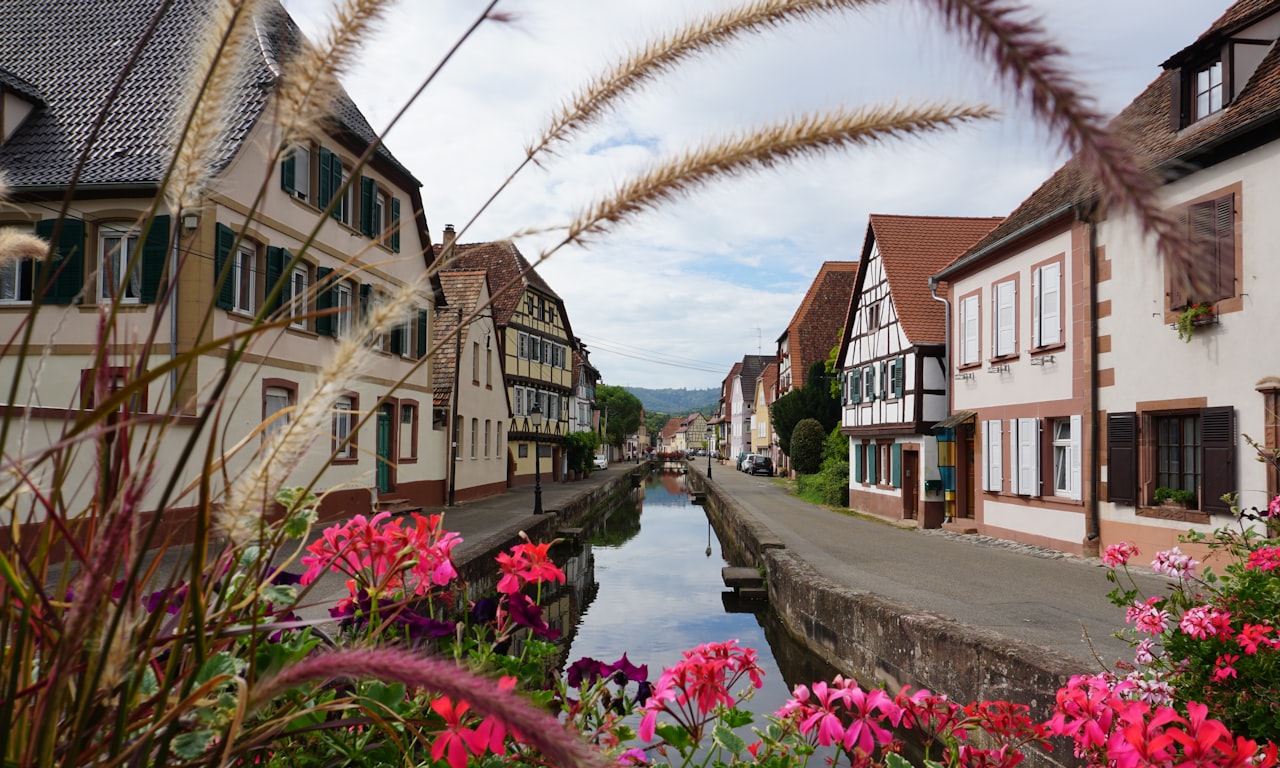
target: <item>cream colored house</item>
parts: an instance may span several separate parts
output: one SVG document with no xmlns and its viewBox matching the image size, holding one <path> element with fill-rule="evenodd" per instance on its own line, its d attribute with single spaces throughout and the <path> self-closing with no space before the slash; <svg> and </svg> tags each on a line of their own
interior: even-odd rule
<svg viewBox="0 0 1280 768">
<path fill-rule="evenodd" d="M 751 436 L 751 453 L 768 457 L 777 465 L 779 454 L 770 416 L 770 407 L 777 397 L 779 365 L 775 362 L 770 362 L 761 371 L 756 381 L 752 413 Z"/>
<path fill-rule="evenodd" d="M 168 129 L 180 117 L 173 112 L 206 0 L 178 0 L 167 8 L 118 95 L 97 142 L 85 148 L 90 125 L 158 4 L 137 0 L 106 4 L 88 0 L 43 5 L 39 14 L 0 14 L 0 65 L 4 109 L 0 165 L 12 189 L 12 204 L 0 210 L 0 225 L 32 231 L 52 241 L 56 255 L 45 267 L 33 262 L 10 263 L 0 275 L 0 331 L 7 339 L 29 318 L 36 358 L 0 358 L 11 428 L 4 446 L 6 457 L 30 456 L 55 440 L 100 397 L 175 357 L 275 318 L 284 322 L 249 345 L 226 380 L 227 344 L 205 351 L 172 375 L 160 376 L 122 408 L 164 446 L 157 474 L 195 482 L 200 474 L 176 458 L 189 440 L 201 453 L 210 440 L 233 478 L 261 443 L 260 431 L 280 426 L 311 393 L 318 372 L 363 311 L 401 285 L 422 279 L 433 259 L 417 179 L 381 145 L 359 164 L 377 136 L 345 92 L 322 127 L 278 160 L 273 87 L 301 34 L 281 6 L 267 2 L 243 51 L 247 77 L 225 106 L 230 118 L 199 204 L 172 211 L 159 193 L 169 160 Z M 403 325 L 369 342 L 376 365 L 353 375 L 334 403 L 330 434 L 319 436 L 290 482 L 316 480 L 327 516 L 369 511 L 371 500 L 422 505 L 439 500 L 444 479 L 424 457 L 431 425 L 421 417 L 432 398 L 429 367 L 418 363 L 427 351 L 438 286 L 426 281 Z M 61 491 L 87 501 L 94 458 L 82 450 Z M 198 501 L 191 493 L 165 498 L 165 524 L 179 527 Z M 101 317 L 114 309 L 113 334 L 98 347 Z M 41 30 L 57 29 L 60 45 L 32 45 Z M 154 510 L 163 491 L 159 483 L 147 493 L 142 506 Z M 204 426 L 199 417 L 214 402 L 220 409 L 213 423 Z M 37 483 L 55 482 L 45 467 L 37 473 Z M 16 378 L 20 387 L 11 399 L 7 383 Z"/>
</svg>

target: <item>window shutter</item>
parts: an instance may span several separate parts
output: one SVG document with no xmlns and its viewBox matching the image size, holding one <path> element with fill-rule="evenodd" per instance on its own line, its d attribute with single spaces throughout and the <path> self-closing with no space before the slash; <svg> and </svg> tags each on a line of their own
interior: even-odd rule
<svg viewBox="0 0 1280 768">
<path fill-rule="evenodd" d="M 316 300 L 317 306 L 316 329 L 318 334 L 332 337 L 335 333 L 335 324 L 333 315 L 326 312 L 334 308 L 334 296 L 336 289 L 335 283 L 329 279 L 334 270 L 324 267 L 316 267 Z"/>
<path fill-rule="evenodd" d="M 288 294 L 289 288 L 288 281 L 281 283 L 284 277 L 285 266 L 288 260 L 288 255 L 284 248 L 269 246 L 266 250 L 266 282 L 263 294 L 269 298 L 279 284 L 282 292 L 273 300 L 267 302 L 266 310 L 268 314 L 275 312 L 284 304 L 288 303 Z"/>
<path fill-rule="evenodd" d="M 863 478 L 862 466 L 863 462 L 863 450 L 864 446 L 860 443 L 853 443 L 852 449 L 853 457 L 853 479 L 857 482 L 862 482 Z"/>
<path fill-rule="evenodd" d="M 1015 321 L 1015 291 L 1013 282 L 1004 282 L 996 286 L 994 352 L 995 357 L 1014 354 L 1016 350 Z"/>
<path fill-rule="evenodd" d="M 390 215 L 391 219 L 391 227 L 390 244 L 393 251 L 398 253 L 401 247 L 400 232 L 400 202 L 398 198 L 392 198 L 390 203 L 391 207 Z"/>
<path fill-rule="evenodd" d="M 1072 438 L 1070 448 L 1070 464 L 1069 468 L 1070 476 L 1069 480 L 1070 498 L 1077 500 L 1082 500 L 1082 474 L 1081 470 L 1082 464 L 1082 424 L 1083 420 L 1081 415 L 1071 415 L 1070 424 Z"/>
<path fill-rule="evenodd" d="M 1170 309 L 1178 310 L 1186 306 L 1189 300 L 1186 294 L 1187 282 L 1182 270 L 1177 268 L 1175 264 L 1168 261 L 1164 264 Z M 1194 238 L 1189 222 L 1189 210 L 1182 210 L 1177 217 L 1181 228 L 1188 233 L 1188 237 Z"/>
<path fill-rule="evenodd" d="M 296 159 L 294 151 L 291 146 L 285 153 L 281 161 L 281 188 L 287 193 L 291 195 L 295 194 Z"/>
<path fill-rule="evenodd" d="M 41 266 L 36 289 L 44 291 L 43 301 L 50 304 L 69 304 L 78 299 L 84 287 L 84 252 L 85 230 L 83 220 L 64 217 L 52 258 Z M 36 234 L 46 240 L 51 240 L 58 219 L 46 219 L 35 223 Z"/>
<path fill-rule="evenodd" d="M 965 364 L 976 363 L 979 357 L 978 344 L 978 296 L 971 296 L 961 301 L 962 353 L 960 363 Z"/>
<path fill-rule="evenodd" d="M 428 315 L 426 309 L 419 309 L 417 319 L 417 334 L 416 357 L 419 359 L 426 357 L 428 345 Z"/>
<path fill-rule="evenodd" d="M 360 321 L 366 320 L 371 309 L 373 286 L 367 283 L 362 283 L 359 287 L 359 298 L 358 317 Z"/>
<path fill-rule="evenodd" d="M 233 229 L 219 222 L 215 228 L 216 232 L 215 265 L 216 307 L 229 310 L 233 308 L 233 283 L 232 270 L 230 266 L 230 255 L 235 245 L 236 235 Z"/>
<path fill-rule="evenodd" d="M 855 404 L 862 402 L 862 368 L 854 368 L 851 375 L 850 382 L 850 401 Z"/>
<path fill-rule="evenodd" d="M 1230 512 L 1230 505 L 1222 499 L 1223 495 L 1237 492 L 1234 463 L 1236 450 L 1234 428 L 1234 408 L 1227 406 L 1202 409 L 1201 414 L 1201 457 L 1202 477 L 1200 510 L 1207 512 Z"/>
<path fill-rule="evenodd" d="M 318 204 L 323 208 L 328 207 L 336 192 L 332 182 L 333 175 L 332 171 L 335 159 L 331 151 L 320 146 L 319 154 Z"/>
<path fill-rule="evenodd" d="M 1018 455 L 1017 469 L 1018 475 L 1018 493 L 1024 495 L 1039 496 L 1039 420 L 1034 418 L 1018 419 L 1018 441 L 1017 445 Z"/>
<path fill-rule="evenodd" d="M 402 325 L 397 325 L 391 329 L 389 346 L 391 354 L 404 355 L 407 351 L 404 335 L 404 329 Z"/>
<path fill-rule="evenodd" d="M 1170 118 L 1170 127 L 1172 131 L 1177 132 L 1187 125 L 1188 121 L 1184 105 L 1186 101 L 1183 96 L 1181 69 L 1176 68 L 1172 70 L 1169 80 L 1170 84 L 1171 107 Z"/>
<path fill-rule="evenodd" d="M 343 165 L 340 157 L 332 154 L 330 167 L 329 184 L 333 196 L 345 195 L 343 175 Z M 333 218 L 341 220 L 341 214 L 338 206 L 335 206 L 331 214 Z"/>
<path fill-rule="evenodd" d="M 905 375 L 905 357 L 900 356 L 895 360 L 893 383 L 893 392 L 896 397 L 902 397 L 904 393 Z"/>
<path fill-rule="evenodd" d="M 376 183 L 374 179 L 364 176 L 360 176 L 360 206 L 359 227 L 361 232 L 367 236 L 373 238 L 377 236 L 375 229 L 374 212 L 376 193 Z"/>
<path fill-rule="evenodd" d="M 1137 506 L 1137 413 L 1130 412 L 1109 414 L 1107 420 L 1108 484 L 1108 502 L 1130 506 Z"/>
<path fill-rule="evenodd" d="M 986 466 L 984 490 L 997 493 L 1001 491 L 1003 482 L 1003 455 L 1002 422 L 996 419 L 987 421 L 984 427 L 986 435 L 985 468 Z"/>
<path fill-rule="evenodd" d="M 1234 225 L 1234 195 L 1229 194 L 1214 201 L 1216 224 L 1216 236 L 1217 243 L 1214 293 L 1210 300 L 1219 300 L 1233 297 L 1235 293 L 1235 248 Z"/>
<path fill-rule="evenodd" d="M 891 447 L 891 485 L 895 488 L 902 488 L 901 473 L 902 447 L 900 443 L 894 443 Z"/>
<path fill-rule="evenodd" d="M 878 484 L 877 463 L 878 444 L 873 443 L 866 445 L 867 454 L 866 458 L 867 466 L 867 481 L 873 485 Z"/>
<path fill-rule="evenodd" d="M 1040 279 L 1040 290 L 1038 318 L 1039 322 L 1039 335 L 1036 342 L 1040 346 L 1047 346 L 1061 343 L 1061 265 L 1056 263 L 1043 266 L 1037 273 Z"/>
<path fill-rule="evenodd" d="M 874 402 L 876 398 L 875 364 L 863 368 L 865 377 L 864 386 L 864 395 L 868 402 Z"/>
<path fill-rule="evenodd" d="M 142 282 L 139 299 L 144 303 L 155 303 L 160 292 L 160 287 L 164 274 L 170 248 L 170 216 L 161 215 L 153 218 L 146 230 L 146 236 L 142 246 L 141 257 L 142 261 L 141 266 Z"/>
</svg>

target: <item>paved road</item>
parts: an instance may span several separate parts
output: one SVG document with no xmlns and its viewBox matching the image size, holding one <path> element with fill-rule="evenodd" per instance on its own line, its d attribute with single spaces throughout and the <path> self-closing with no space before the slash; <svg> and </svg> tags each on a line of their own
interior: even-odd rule
<svg viewBox="0 0 1280 768">
<path fill-rule="evenodd" d="M 1127 644 L 1111 635 L 1124 624 L 1124 612 L 1105 597 L 1112 586 L 1106 579 L 1106 568 L 1098 559 L 1063 556 L 1032 547 L 995 543 L 988 539 L 906 529 L 877 520 L 844 514 L 805 502 L 787 493 L 779 479 L 741 474 L 730 465 L 715 465 L 711 481 L 717 491 L 735 499 L 744 513 L 755 517 L 784 542 L 787 548 L 836 583 L 1049 648 L 1086 662 L 1083 672 L 1099 670 L 1091 646 L 1109 667 L 1117 659 L 1133 659 Z M 1167 581 L 1148 570 L 1139 580 L 1147 595 L 1164 592 Z M 706 463 L 694 461 L 690 468 L 705 478 Z"/>
</svg>

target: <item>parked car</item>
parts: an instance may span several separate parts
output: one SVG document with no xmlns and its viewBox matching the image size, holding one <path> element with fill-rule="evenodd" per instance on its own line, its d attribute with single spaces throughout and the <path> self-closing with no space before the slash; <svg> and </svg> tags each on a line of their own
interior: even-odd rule
<svg viewBox="0 0 1280 768">
<path fill-rule="evenodd" d="M 743 453 L 739 455 L 738 466 L 737 464 L 738 471 L 744 472 L 748 471 L 747 469 L 751 460 L 756 455 L 748 453 Z"/>
<path fill-rule="evenodd" d="M 608 468 L 608 462 L 607 457 L 603 454 L 596 454 L 594 457 L 594 469 L 604 470 Z"/>
<path fill-rule="evenodd" d="M 774 473 L 772 459 L 766 456 L 754 455 L 747 470 L 750 474 L 755 475 L 763 474 L 772 477 Z"/>
</svg>

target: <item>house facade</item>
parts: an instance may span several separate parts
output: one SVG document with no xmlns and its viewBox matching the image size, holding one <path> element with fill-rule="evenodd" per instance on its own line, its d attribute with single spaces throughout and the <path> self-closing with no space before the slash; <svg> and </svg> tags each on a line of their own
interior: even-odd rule
<svg viewBox="0 0 1280 768">
<path fill-rule="evenodd" d="M 507 488 L 507 430 L 511 417 L 496 326 L 492 314 L 483 310 L 489 303 L 490 296 L 487 275 L 485 271 L 443 270 L 439 277 L 447 304 L 438 315 L 436 329 L 439 346 L 432 360 L 437 398 L 442 397 L 448 410 L 441 434 L 453 436 L 446 457 L 447 501 L 449 505 L 502 492 Z"/>
<path fill-rule="evenodd" d="M 575 390 L 571 352 L 574 338 L 562 301 L 510 241 L 468 244 L 456 244 L 453 227 L 445 226 L 441 260 L 459 269 L 486 271 L 494 296 L 490 311 L 500 336 L 501 369 L 512 416 L 506 437 L 509 485 L 534 484 L 538 473 L 550 481 L 562 480 L 565 466 L 563 443 L 570 426 L 570 406 Z M 536 406 L 541 415 L 541 426 L 536 425 L 533 415 Z"/>
<path fill-rule="evenodd" d="M 929 293 L 928 274 L 948 263 L 988 232 L 1001 220 L 980 218 L 871 215 L 868 223 L 855 284 L 844 323 L 846 330 L 837 353 L 842 375 L 842 408 L 841 433 L 848 437 L 850 454 L 849 507 L 892 520 L 910 520 L 923 527 L 940 527 L 945 516 L 934 426 L 948 414 L 948 380 L 945 361 L 946 311 Z"/>
<path fill-rule="evenodd" d="M 762 370 L 772 361 L 772 357 L 761 355 L 746 355 L 731 374 L 732 387 L 730 393 L 728 416 L 730 420 L 729 443 L 729 455 L 734 458 L 740 453 L 750 453 L 752 442 L 751 426 L 754 413 L 756 383 Z"/>
<path fill-rule="evenodd" d="M 50 5 L 39 14 L 6 14 L 0 21 L 0 67 L 5 77 L 0 162 L 12 191 L 0 225 L 37 234 L 51 243 L 52 259 L 7 263 L 0 275 L 0 323 L 7 338 L 24 322 L 31 322 L 33 343 L 48 353 L 42 361 L 5 354 L 0 372 L 22 383 L 3 410 L 26 425 L 8 435 L 6 455 L 30 455 L 57 440 L 67 425 L 99 406 L 97 400 L 180 355 L 188 360 L 178 372 L 157 378 L 122 408 L 138 424 L 165 424 L 156 472 L 198 487 L 199 466 L 171 463 L 200 425 L 211 388 L 227 367 L 228 345 L 205 345 L 278 319 L 279 327 L 258 331 L 220 387 L 217 451 L 226 476 L 233 478 L 253 461 L 266 433 L 286 426 L 315 389 L 317 376 L 364 314 L 401 286 L 417 282 L 424 287 L 402 325 L 368 340 L 374 364 L 364 371 L 344 371 L 345 387 L 332 404 L 331 434 L 315 440 L 289 479 L 319 478 L 313 489 L 325 493 L 321 513 L 328 517 L 369 510 L 370 497 L 425 506 L 443 497 L 443 464 L 428 461 L 431 425 L 421 409 L 432 407 L 431 366 L 418 364 L 427 352 L 439 286 L 424 280 L 433 259 L 417 179 L 380 145 L 362 167 L 357 161 L 378 138 L 347 93 L 339 93 L 329 118 L 281 154 L 273 88 L 303 37 L 281 6 L 267 4 L 255 39 L 239 52 L 247 74 L 224 106 L 232 118 L 223 132 L 202 192 L 174 209 L 161 189 L 170 162 L 170 127 L 182 119 L 170 94 L 183 92 L 190 47 L 198 43 L 204 0 L 179 0 L 166 8 L 120 89 L 98 141 L 86 149 L 88 132 L 101 105 L 82 93 L 108 93 L 157 9 L 157 3 L 139 0 L 104 5 L 86 0 Z M 190 494 L 165 501 L 165 524 L 181 530 L 199 500 Z M 99 345 L 101 318 L 114 312 L 112 337 Z M 45 32 L 57 29 L 61 45 L 32 44 Z M 160 490 L 150 490 L 142 508 L 155 509 Z M 89 476 L 91 458 L 81 453 L 80 476 Z"/>
<path fill-rule="evenodd" d="M 755 390 L 755 400 L 752 411 L 751 442 L 751 453 L 768 457 L 777 465 L 780 454 L 770 415 L 770 407 L 777 397 L 778 379 L 778 364 L 772 360 L 761 372 L 757 379 Z"/>
</svg>

